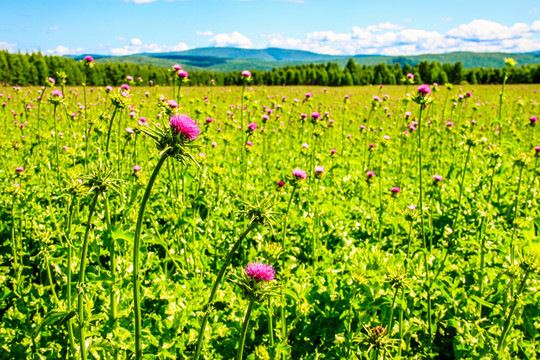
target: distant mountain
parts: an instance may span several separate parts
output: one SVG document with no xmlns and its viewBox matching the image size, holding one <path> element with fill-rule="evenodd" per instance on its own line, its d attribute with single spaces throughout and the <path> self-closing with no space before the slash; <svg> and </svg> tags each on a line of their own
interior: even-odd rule
<svg viewBox="0 0 540 360">
<path fill-rule="evenodd" d="M 441 63 L 455 63 L 460 61 L 465 68 L 476 68 L 481 67 L 498 68 L 504 66 L 504 58 L 511 57 L 515 59 L 519 65 L 540 63 L 540 51 L 528 53 L 491 53 L 457 52 L 442 54 L 428 54 L 408 56 L 361 55 L 347 56 L 325 55 L 306 51 L 275 48 L 259 49 L 245 49 L 221 47 L 206 47 L 177 52 L 157 53 L 143 53 L 126 56 L 114 56 L 92 55 L 97 62 L 112 62 L 133 63 L 142 65 L 149 64 L 156 66 L 169 68 L 174 64 L 178 63 L 188 70 L 202 70 L 222 72 L 249 70 L 270 70 L 288 65 L 290 66 L 313 63 L 337 62 L 342 68 L 352 57 L 357 64 L 364 65 L 374 65 L 383 63 L 389 65 L 398 63 L 402 65 L 408 64 L 413 66 L 422 61 L 437 61 Z M 86 55 L 70 56 L 78 60 Z"/>
</svg>

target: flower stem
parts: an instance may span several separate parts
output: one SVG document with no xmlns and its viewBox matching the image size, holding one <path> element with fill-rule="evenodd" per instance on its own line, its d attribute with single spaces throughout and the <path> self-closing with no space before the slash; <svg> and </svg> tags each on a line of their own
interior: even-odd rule
<svg viewBox="0 0 540 360">
<path fill-rule="evenodd" d="M 109 125 L 107 136 L 106 147 L 106 155 L 108 159 L 110 157 L 109 150 L 109 145 L 112 129 L 114 119 L 118 108 L 115 106 Z"/>
<path fill-rule="evenodd" d="M 242 327 L 242 331 L 239 344 L 237 355 L 237 360 L 242 360 L 243 356 L 243 347 L 244 349 L 246 335 L 249 321 L 254 301 L 250 301 L 247 309 L 245 315 Z"/>
<path fill-rule="evenodd" d="M 249 232 L 251 232 L 259 223 L 255 221 L 251 221 L 249 225 L 245 231 L 240 236 L 236 242 L 233 247 L 229 252 L 214 283 L 209 299 L 205 307 L 206 309 L 205 315 L 203 319 L 199 333 L 196 350 L 196 353 L 193 359 L 198 360 L 200 356 L 202 349 L 202 345 L 204 338 L 204 333 L 209 316 L 211 311 L 208 308 L 214 300 L 220 283 L 224 275 L 226 270 L 232 259 L 234 255 L 240 246 L 242 242 Z"/>
<path fill-rule="evenodd" d="M 420 107 L 418 119 L 418 148 L 419 180 L 419 190 L 420 194 L 419 201 L 420 212 L 421 228 L 421 236 L 423 241 L 424 247 L 426 247 L 425 232 L 424 228 L 423 205 L 423 193 L 422 170 L 422 139 L 421 135 L 422 123 L 421 124 L 422 113 L 424 106 L 423 104 L 420 104 Z M 431 253 L 431 242 L 428 248 Z"/>
<path fill-rule="evenodd" d="M 141 317 L 140 280 L 139 275 L 140 263 L 139 259 L 140 255 L 140 238 L 145 209 L 150 195 L 151 190 L 157 177 L 158 173 L 168 156 L 166 151 L 159 160 L 150 178 L 142 200 L 138 215 L 134 239 L 133 262 L 133 287 L 135 328 L 135 359 L 140 360 L 142 357 L 141 332 Z"/>
<path fill-rule="evenodd" d="M 84 292 L 84 279 L 89 236 L 92 218 L 95 210 L 99 194 L 96 192 L 93 199 L 89 209 L 89 212 L 82 249 L 78 283 L 77 287 L 78 289 L 78 307 L 79 325 L 79 332 L 80 352 L 82 360 L 86 360 L 85 328 L 84 313 L 84 300 L 83 296 Z"/>
<path fill-rule="evenodd" d="M 508 333 L 511 320 L 518 303 L 519 297 L 523 291 L 529 275 L 531 271 L 526 271 L 519 289 L 514 300 L 512 307 L 505 321 L 497 349 L 497 351 L 501 356 Z"/>
</svg>

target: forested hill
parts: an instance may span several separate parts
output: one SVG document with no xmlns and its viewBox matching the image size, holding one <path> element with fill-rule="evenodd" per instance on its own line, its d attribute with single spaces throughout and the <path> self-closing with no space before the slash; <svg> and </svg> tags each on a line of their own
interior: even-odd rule
<svg viewBox="0 0 540 360">
<path fill-rule="evenodd" d="M 465 69 L 482 68 L 500 68 L 504 66 L 504 58 L 510 57 L 515 59 L 520 65 L 535 64 L 540 63 L 540 52 L 524 53 L 490 53 L 458 52 L 442 54 L 427 54 L 411 56 L 393 56 L 371 55 L 339 56 L 319 54 L 306 51 L 281 49 L 277 48 L 257 49 L 220 48 L 213 48 L 199 48 L 178 52 L 156 53 L 144 53 L 126 56 L 108 56 L 98 55 L 94 56 L 98 62 L 109 62 L 132 63 L 142 65 L 150 65 L 169 68 L 176 63 L 180 63 L 188 70 L 201 70 L 221 72 L 240 71 L 247 68 L 255 70 L 270 70 L 287 66 L 335 62 L 341 67 L 345 66 L 350 58 L 354 59 L 355 63 L 361 65 L 376 65 L 380 64 L 391 65 L 398 63 L 402 66 L 406 64 L 413 66 L 419 64 L 423 61 L 455 64 L 460 61 Z M 73 56 L 78 60 L 83 56 Z"/>
<path fill-rule="evenodd" d="M 311 85 L 334 86 L 369 85 L 396 85 L 403 84 L 408 73 L 414 74 L 415 83 L 445 83 L 498 84 L 502 83 L 506 71 L 508 78 L 507 83 L 540 83 L 540 64 L 532 65 L 524 65 L 508 68 L 465 68 L 461 62 L 451 63 L 441 63 L 437 61 L 423 61 L 413 66 L 406 63 L 402 65 L 400 61 L 390 65 L 382 63 L 375 65 L 362 65 L 357 63 L 357 59 L 349 58 L 344 67 L 337 62 L 301 64 L 293 66 L 288 65 L 270 70 L 259 70 L 251 68 L 247 62 L 241 70 L 251 70 L 253 75 L 252 85 Z M 126 76 L 132 76 L 135 80 L 131 85 L 172 85 L 173 79 L 172 64 L 169 68 L 153 65 L 140 65 L 131 63 L 95 62 L 92 68 L 85 67 L 82 62 L 67 57 L 45 56 L 41 53 L 23 54 L 13 54 L 6 51 L 0 51 L 0 85 L 44 85 L 49 77 L 59 82 L 64 77 L 67 85 L 80 85 L 86 80 L 87 85 L 103 86 L 108 85 L 116 86 L 127 82 Z M 191 71 L 185 85 L 209 85 L 213 79 L 215 85 L 241 85 L 240 71 L 227 72 L 229 73 L 203 70 Z M 185 61 L 175 60 L 171 63 L 178 63 L 185 67 Z"/>
</svg>

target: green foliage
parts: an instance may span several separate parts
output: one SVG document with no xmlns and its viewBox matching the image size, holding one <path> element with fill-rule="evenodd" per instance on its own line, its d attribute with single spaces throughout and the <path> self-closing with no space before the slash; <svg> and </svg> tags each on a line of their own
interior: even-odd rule
<svg viewBox="0 0 540 360">
<path fill-rule="evenodd" d="M 168 86 L 134 86 L 125 94 L 131 101 L 113 117 L 112 94 L 101 87 L 64 86 L 64 100 L 53 119 L 54 105 L 37 98 L 50 95 L 52 88 L 0 86 L 0 149 L 0 179 L 4 185 L 0 195 L 0 359 L 80 359 L 79 346 L 71 347 L 70 332 L 77 339 L 80 327 L 76 296 L 82 291 L 88 359 L 131 359 L 134 353 L 134 323 L 132 285 L 135 224 L 144 189 L 163 149 L 186 151 L 199 166 L 185 166 L 171 158 L 165 162 L 151 192 L 142 225 L 140 260 L 143 354 L 149 359 L 192 359 L 202 319 L 208 316 L 201 359 L 234 359 L 247 302 L 230 275 L 254 261 L 273 265 L 277 271 L 275 285 L 253 309 L 245 342 L 245 359 L 271 359 L 281 355 L 295 359 L 536 359 L 540 356 L 539 309 L 540 158 L 534 149 L 540 139 L 539 126 L 531 126 L 530 117 L 539 113 L 540 94 L 533 85 L 506 85 L 501 121 L 497 116 L 501 87 L 475 85 L 431 88 L 430 103 L 422 112 L 422 140 L 425 244 L 420 233 L 422 227 L 418 201 L 418 110 L 415 86 L 307 87 L 253 86 L 259 82 L 329 81 L 368 85 L 378 78 L 398 82 L 407 73 L 432 81 L 454 75 L 454 65 L 438 64 L 361 66 L 350 60 L 343 71 L 337 62 L 255 73 L 242 98 L 238 86 L 183 87 L 177 111 L 196 120 L 202 132 L 188 149 L 171 137 L 167 122 L 175 92 Z M 71 82 L 83 74 L 81 65 L 73 60 L 32 54 L 26 61 L 36 65 L 36 73 L 64 71 Z M 122 83 L 127 75 L 136 75 L 134 64 L 96 64 L 91 82 L 103 75 Z M 216 291 L 215 299 L 205 306 L 213 285 L 230 249 L 235 245 L 251 219 L 260 224 L 243 239 Z M 80 253 L 86 228 L 89 232 L 86 277 L 79 282 Z M 298 166 L 309 175 L 296 190 L 286 180 Z M 22 59 L 0 51 L 0 69 Z M 89 207 L 95 197 L 87 192 L 103 192 L 89 221 Z M 168 71 L 151 66 L 151 72 L 170 82 Z M 220 74 L 219 81 L 239 81 L 234 74 Z M 258 125 L 246 140 L 246 125 L 252 121 Z M 322 114 L 316 122 L 300 117 L 315 112 Z M 61 147 L 58 167 L 54 155 L 56 139 Z M 479 69 L 473 73 L 480 84 L 487 73 Z M 280 309 L 284 305 L 285 331 L 281 331 Z M 112 123 L 109 150 L 106 154 L 107 128 Z M 325 167 L 324 176 L 313 174 L 316 165 Z M 501 351 L 497 351 L 505 327 L 508 331 Z M 463 68 L 464 80 L 472 83 L 471 73 Z M 504 75 L 493 69 L 493 80 Z M 383 100 L 371 106 L 375 94 Z M 281 247 L 281 235 L 286 234 L 286 246 Z M 369 169 L 376 175 L 367 182 Z"/>
</svg>

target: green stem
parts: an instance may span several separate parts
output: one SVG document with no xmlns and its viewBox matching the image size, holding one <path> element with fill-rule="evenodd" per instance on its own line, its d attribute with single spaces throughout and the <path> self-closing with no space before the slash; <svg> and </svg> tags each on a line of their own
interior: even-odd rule
<svg viewBox="0 0 540 360">
<path fill-rule="evenodd" d="M 243 349 L 245 344 L 245 340 L 247 332 L 248 325 L 254 301 L 250 301 L 247 309 L 245 315 L 242 327 L 242 331 L 239 344 L 237 355 L 237 360 L 242 360 L 243 356 Z"/>
<path fill-rule="evenodd" d="M 56 112 L 57 106 L 55 103 L 54 107 L 53 116 L 53 120 L 55 136 L 55 154 L 57 178 L 58 183 L 58 187 L 60 187 L 60 167 L 59 160 L 58 139 L 59 135 L 58 137 L 57 125 L 58 121 L 56 118 Z"/>
<path fill-rule="evenodd" d="M 158 174 L 162 166 L 168 157 L 168 153 L 166 151 L 159 160 L 150 178 L 142 200 L 138 215 L 134 239 L 133 262 L 133 287 L 134 307 L 135 329 L 135 359 L 138 360 L 142 359 L 141 330 L 141 317 L 140 280 L 139 276 L 140 264 L 139 258 L 140 256 L 140 239 L 143 219 L 146 205 L 150 196 L 150 193 Z"/>
<path fill-rule="evenodd" d="M 116 273 L 117 262 L 116 258 L 115 249 L 115 241 L 112 235 L 112 229 L 110 217 L 110 213 L 109 198 L 107 194 L 105 194 L 105 211 L 106 223 L 109 239 L 109 249 L 110 263 L 111 279 L 109 299 L 110 299 L 110 315 L 109 319 L 113 335 L 116 327 L 117 307 L 116 295 L 115 291 Z M 114 359 L 118 359 L 118 347 L 115 345 L 113 345 L 114 349 Z"/>
<path fill-rule="evenodd" d="M 282 248 L 283 252 L 282 259 L 282 271 L 285 272 L 285 258 L 286 250 L 285 244 L 286 236 L 287 220 L 291 205 L 294 194 L 298 186 L 295 184 L 291 193 L 285 214 L 282 231 Z M 281 291 L 281 296 L 282 302 L 280 311 L 281 325 L 281 333 L 282 337 L 281 341 L 286 343 L 286 337 L 287 333 L 286 328 L 286 320 L 285 311 L 286 303 L 285 298 L 283 295 L 283 287 L 280 287 Z M 285 355 L 282 356 L 285 357 Z"/>
<path fill-rule="evenodd" d="M 94 213 L 99 195 L 98 193 L 94 193 L 94 197 L 90 206 L 89 212 L 82 249 L 78 283 L 77 287 L 78 289 L 78 301 L 79 331 L 80 351 L 82 360 L 86 360 L 85 328 L 84 313 L 84 297 L 83 299 L 84 291 L 84 282 L 88 244 L 92 218 Z"/>
<path fill-rule="evenodd" d="M 516 192 L 516 197 L 514 203 L 514 213 L 513 213 L 511 225 L 512 225 L 512 234 L 510 244 L 510 257 L 511 263 L 513 266 L 514 262 L 515 252 L 513 244 L 515 239 L 516 233 L 516 226 L 515 221 L 517 216 L 519 205 L 519 196 L 521 185 L 523 172 L 525 165 L 523 162 L 520 168 L 520 171 L 517 189 Z"/>
<path fill-rule="evenodd" d="M 53 281 L 51 272 L 50 267 L 49 259 L 47 257 L 46 262 L 46 269 L 48 282 L 51 289 L 51 292 L 54 300 L 59 310 L 63 309 L 62 308 L 61 304 L 57 296 L 55 289 L 55 285 Z"/>
<path fill-rule="evenodd" d="M 422 140 L 421 133 L 422 125 L 421 120 L 422 116 L 422 112 L 425 105 L 420 103 L 419 117 L 418 118 L 418 152 L 419 158 L 418 156 L 419 166 L 419 188 L 420 196 L 419 200 L 421 227 L 421 234 L 424 246 L 425 248 L 426 246 L 425 233 L 424 228 L 423 205 L 423 193 L 422 170 Z M 431 253 L 431 242 L 428 248 Z"/>
<path fill-rule="evenodd" d="M 255 221 L 251 221 L 249 225 L 245 231 L 241 234 L 239 238 L 236 242 L 233 247 L 229 252 L 214 283 L 209 299 L 205 307 L 206 309 L 205 315 L 203 319 L 199 333 L 197 344 L 196 353 L 193 359 L 198 360 L 200 356 L 202 350 L 202 346 L 204 338 L 204 333 L 206 326 L 211 310 L 209 307 L 214 300 L 220 283 L 224 275 L 226 270 L 232 259 L 234 255 L 240 246 L 242 242 L 249 232 L 253 230 L 259 223 Z"/>
<path fill-rule="evenodd" d="M 267 296 L 267 301 L 268 321 L 268 328 L 270 340 L 270 346 L 273 347 L 274 345 L 274 340 L 273 321 L 273 314 L 271 302 L 271 298 Z"/>
<path fill-rule="evenodd" d="M 108 159 L 110 157 L 109 150 L 109 145 L 112 129 L 114 119 L 118 108 L 115 106 L 109 125 L 107 136 L 106 147 L 106 155 Z"/>
<path fill-rule="evenodd" d="M 497 351 L 501 356 L 503 350 L 506 339 L 508 333 L 511 320 L 514 312 L 518 304 L 519 297 L 523 291 L 527 281 L 530 271 L 526 271 L 523 279 L 517 294 L 515 298 L 512 306 L 503 326 L 503 330 L 501 335 L 497 349 Z"/>
<path fill-rule="evenodd" d="M 68 212 L 67 225 L 66 233 L 65 235 L 68 248 L 67 261 L 67 311 L 71 313 L 72 307 L 72 270 L 71 270 L 73 251 L 73 247 L 71 241 L 71 230 L 73 218 L 73 214 L 75 205 L 75 199 L 72 195 Z M 70 350 L 73 358 L 75 354 L 75 343 L 74 336 L 73 332 L 72 319 L 69 319 L 67 323 L 68 334 L 70 346 Z"/>
</svg>

